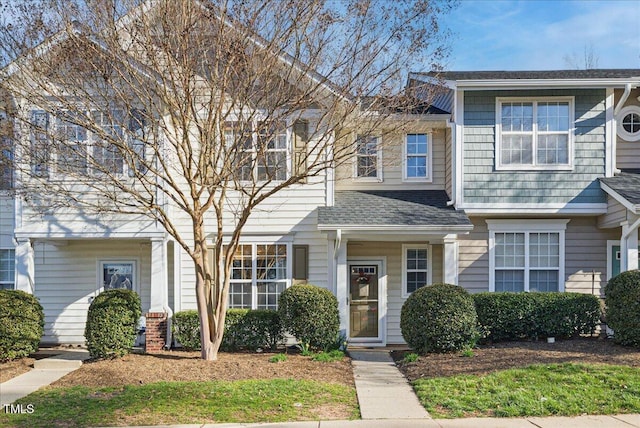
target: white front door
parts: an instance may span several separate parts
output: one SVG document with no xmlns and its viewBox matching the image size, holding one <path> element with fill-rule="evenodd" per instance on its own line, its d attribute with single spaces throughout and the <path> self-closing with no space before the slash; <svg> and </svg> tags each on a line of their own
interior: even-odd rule
<svg viewBox="0 0 640 428">
<path fill-rule="evenodd" d="M 384 331 L 383 319 L 386 309 L 384 295 L 384 272 L 382 272 L 383 265 L 381 261 L 349 261 L 349 287 L 348 291 L 349 311 L 349 339 L 351 343 L 383 343 Z"/>
</svg>

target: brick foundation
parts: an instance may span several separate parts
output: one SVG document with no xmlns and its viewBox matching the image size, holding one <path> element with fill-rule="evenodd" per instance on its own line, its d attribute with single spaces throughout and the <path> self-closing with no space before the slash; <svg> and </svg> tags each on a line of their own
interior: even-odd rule
<svg viewBox="0 0 640 428">
<path fill-rule="evenodd" d="M 145 352 L 154 352 L 159 351 L 164 347 L 166 340 L 167 317 L 166 313 L 160 313 L 154 312 L 146 314 L 146 329 L 145 348 Z"/>
</svg>

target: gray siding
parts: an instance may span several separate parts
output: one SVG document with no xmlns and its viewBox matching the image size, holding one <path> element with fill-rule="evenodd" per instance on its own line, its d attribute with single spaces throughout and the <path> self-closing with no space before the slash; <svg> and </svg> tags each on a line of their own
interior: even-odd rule
<svg viewBox="0 0 640 428">
<path fill-rule="evenodd" d="M 542 90 L 540 91 L 502 91 L 466 92 L 464 102 L 464 203 L 605 203 L 605 198 L 596 179 L 605 175 L 605 90 Z M 495 171 L 495 133 L 496 97 L 534 97 L 536 96 L 575 96 L 575 115 L 574 166 L 573 171 Z"/>
<path fill-rule="evenodd" d="M 598 218 L 598 227 L 603 228 L 607 228 L 616 227 L 620 226 L 620 222 L 627 220 L 627 209 L 623 205 L 618 202 L 611 196 L 607 195 L 607 213 L 603 215 Z"/>
<path fill-rule="evenodd" d="M 471 293 L 488 291 L 489 279 L 488 229 L 484 218 L 472 217 L 471 220 L 473 224 L 474 228 L 468 235 L 458 235 L 459 247 L 459 252 L 458 256 L 459 262 L 459 285 L 463 287 Z"/>
<path fill-rule="evenodd" d="M 622 169 L 640 169 L 640 141 L 630 142 L 625 140 L 618 136 L 616 148 L 616 167 Z M 624 106 L 633 105 L 640 105 L 640 101 L 636 98 L 640 95 L 640 89 L 632 90 Z M 619 89 L 615 91 L 615 98 L 616 106 L 622 95 L 623 90 Z"/>
</svg>

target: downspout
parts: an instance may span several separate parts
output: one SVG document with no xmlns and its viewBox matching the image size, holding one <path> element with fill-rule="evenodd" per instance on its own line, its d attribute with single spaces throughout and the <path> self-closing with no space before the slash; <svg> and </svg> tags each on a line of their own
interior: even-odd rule
<svg viewBox="0 0 640 428">
<path fill-rule="evenodd" d="M 631 83 L 627 83 L 626 85 L 625 83 L 625 88 L 621 98 L 617 104 L 614 110 L 614 117 L 618 114 L 624 104 L 627 100 L 633 87 L 634 87 Z"/>
<path fill-rule="evenodd" d="M 166 304 L 162 307 L 167 315 L 166 330 L 166 341 L 164 347 L 164 348 L 168 350 L 171 349 L 172 341 L 172 320 L 173 312 L 169 306 L 165 303 Z"/>
</svg>

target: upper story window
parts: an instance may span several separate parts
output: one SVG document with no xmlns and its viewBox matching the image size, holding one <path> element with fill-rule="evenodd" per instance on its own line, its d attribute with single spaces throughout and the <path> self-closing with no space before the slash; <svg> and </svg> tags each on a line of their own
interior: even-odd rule
<svg viewBox="0 0 640 428">
<path fill-rule="evenodd" d="M 573 100 L 569 98 L 549 98 L 547 99 L 497 99 L 496 135 L 496 169 L 572 169 L 573 125 Z"/>
<path fill-rule="evenodd" d="M 11 249 L 0 249 L 0 289 L 15 289 L 15 250 Z"/>
<path fill-rule="evenodd" d="M 429 143 L 430 139 L 428 134 L 420 133 L 422 134 L 407 134 L 405 144 L 404 175 L 404 179 L 409 181 L 418 180 L 425 181 L 431 179 L 431 160 Z"/>
<path fill-rule="evenodd" d="M 539 292 L 564 291 L 564 237 L 567 220 L 520 221 L 504 220 L 486 220 L 489 225 L 490 237 L 489 247 L 490 253 L 490 291 L 503 292 Z"/>
<path fill-rule="evenodd" d="M 0 110 L 0 190 L 7 190 L 13 188 L 13 177 L 14 173 L 13 162 L 14 158 L 13 153 L 12 128 L 8 116 L 5 111 Z"/>
<path fill-rule="evenodd" d="M 365 135 L 358 135 L 355 144 L 356 154 L 354 168 L 354 178 L 361 180 L 365 180 L 382 181 L 382 162 L 380 146 L 380 137 Z"/>
<path fill-rule="evenodd" d="M 617 131 L 619 136 L 626 141 L 640 141 L 640 106 L 631 105 L 633 106 L 627 106 L 621 109 L 618 115 L 617 121 L 618 119 Z"/>
<path fill-rule="evenodd" d="M 60 177 L 70 174 L 77 174 L 81 175 L 102 173 L 120 175 L 131 173 L 124 158 L 125 152 L 130 149 L 140 156 L 144 155 L 143 145 L 138 139 L 145 122 L 144 115 L 139 111 L 133 111 L 130 116 L 122 108 L 102 111 L 75 112 L 60 110 L 53 115 L 43 111 L 33 111 L 31 115 L 31 146 L 30 159 L 32 172 L 36 175 L 48 177 L 54 174 Z M 125 150 L 113 142 L 128 145 Z M 93 133 L 84 127 L 92 127 Z"/>
<path fill-rule="evenodd" d="M 285 181 L 289 174 L 288 166 L 289 162 L 289 139 L 286 124 L 282 122 L 273 123 L 257 122 L 254 127 L 251 123 L 244 123 L 236 121 L 227 121 L 225 125 L 225 142 L 232 157 L 234 170 L 238 172 L 238 179 L 242 181 Z"/>
</svg>

